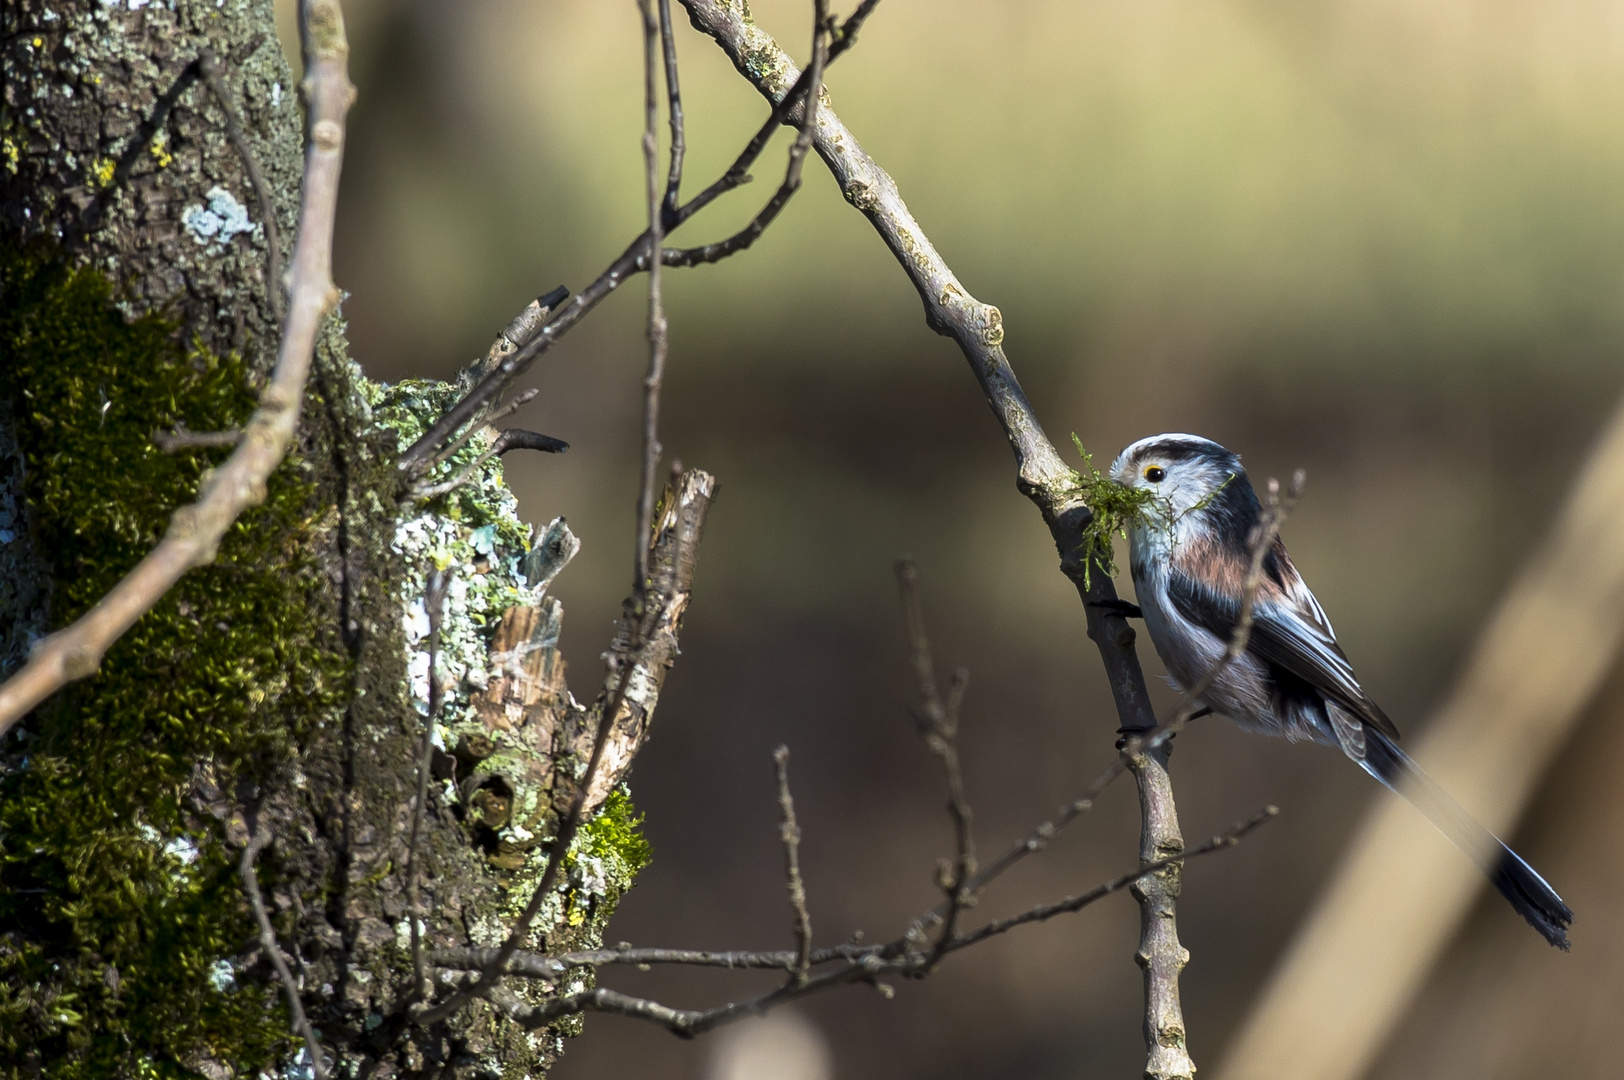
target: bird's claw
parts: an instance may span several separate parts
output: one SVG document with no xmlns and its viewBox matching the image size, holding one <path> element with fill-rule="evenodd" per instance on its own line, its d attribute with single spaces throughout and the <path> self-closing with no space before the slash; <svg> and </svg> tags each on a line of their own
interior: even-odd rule
<svg viewBox="0 0 1624 1080">
<path fill-rule="evenodd" d="M 1143 618 L 1142 609 L 1135 603 L 1120 599 L 1089 602 L 1089 606 L 1100 609 L 1108 614 L 1114 615 L 1124 618 Z"/>
</svg>

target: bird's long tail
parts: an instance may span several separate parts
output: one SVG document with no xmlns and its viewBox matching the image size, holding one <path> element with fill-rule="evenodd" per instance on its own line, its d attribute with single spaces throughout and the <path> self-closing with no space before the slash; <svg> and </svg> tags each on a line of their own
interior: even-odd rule
<svg viewBox="0 0 1624 1080">
<path fill-rule="evenodd" d="M 1367 725 L 1364 730 L 1366 754 L 1360 764 L 1374 777 L 1417 807 L 1448 839 L 1474 860 L 1513 908 L 1551 944 L 1566 951 L 1569 947 L 1566 930 L 1573 920 L 1573 913 L 1551 886 L 1520 857 L 1468 813 L 1387 736 Z"/>
</svg>

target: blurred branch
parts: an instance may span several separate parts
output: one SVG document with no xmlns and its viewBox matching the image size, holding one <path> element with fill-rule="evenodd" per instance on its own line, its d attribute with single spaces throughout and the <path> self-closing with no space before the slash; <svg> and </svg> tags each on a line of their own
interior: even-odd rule
<svg viewBox="0 0 1624 1080">
<path fill-rule="evenodd" d="M 173 453 L 183 449 L 222 448 L 238 445 L 242 438 L 242 432 L 236 429 L 206 432 L 191 432 L 180 425 L 172 432 L 155 432 L 152 436 L 152 442 L 166 453 Z"/>
<path fill-rule="evenodd" d="M 1616 660 L 1624 637 L 1624 405 L 1617 407 L 1551 526 L 1487 621 L 1457 685 L 1424 733 L 1414 757 L 1495 833 L 1507 836 Z M 1468 860 L 1438 857 L 1434 830 L 1400 800 L 1382 798 L 1372 807 L 1235 1039 L 1219 1073 L 1226 1080 L 1289 1076 L 1302 1080 L 1355 1080 L 1366 1073 L 1471 907 L 1484 881 Z"/>
<path fill-rule="evenodd" d="M 289 313 L 272 376 L 233 453 L 205 479 L 195 503 L 176 511 L 164 539 L 102 599 L 75 623 L 36 642 L 27 663 L 0 687 L 0 735 L 64 684 L 96 672 L 106 651 L 189 570 L 212 562 L 222 537 L 244 511 L 265 501 L 267 478 L 282 461 L 295 436 L 318 330 L 339 295 L 331 280 L 331 246 L 346 113 L 355 93 L 347 77 L 347 43 L 338 0 L 304 0 L 301 22 L 304 33 L 309 130 L 299 225 L 294 249 Z"/>
<path fill-rule="evenodd" d="M 938 884 L 946 897 L 946 911 L 942 918 L 942 928 L 933 951 L 932 964 L 939 960 L 956 934 L 960 913 L 975 902 L 969 886 L 977 867 L 971 824 L 974 816 L 965 795 L 957 741 L 960 709 L 968 686 L 969 671 L 961 666 L 955 671 L 953 684 L 945 701 L 939 691 L 920 601 L 917 568 L 909 560 L 899 560 L 895 568 L 903 603 L 913 667 L 921 701 L 914 713 L 928 748 L 942 760 L 949 797 L 948 810 L 954 824 L 957 856 L 954 862 L 943 861 L 938 868 Z M 923 930 L 923 923 L 917 922 L 913 925 Z"/>
</svg>

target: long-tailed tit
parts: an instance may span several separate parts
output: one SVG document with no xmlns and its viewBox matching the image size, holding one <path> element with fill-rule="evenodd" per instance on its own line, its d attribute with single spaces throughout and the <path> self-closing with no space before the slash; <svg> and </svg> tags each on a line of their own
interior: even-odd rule
<svg viewBox="0 0 1624 1080">
<path fill-rule="evenodd" d="M 1383 784 L 1407 798 L 1482 869 L 1511 905 L 1552 944 L 1567 950 L 1572 911 L 1538 873 L 1456 803 L 1399 748 L 1397 727 L 1362 689 L 1324 613 L 1277 537 L 1264 557 L 1264 571 L 1254 601 L 1254 623 L 1244 655 L 1222 669 L 1198 703 L 1229 717 L 1246 730 L 1337 747 Z M 1110 474 L 1118 483 L 1154 494 L 1143 518 L 1130 529 L 1130 568 L 1147 631 L 1174 682 L 1183 688 L 1197 685 L 1224 655 L 1237 621 L 1250 562 L 1248 543 L 1262 508 L 1238 457 L 1215 442 L 1188 434 L 1163 434 L 1132 443 L 1115 460 Z"/>
</svg>

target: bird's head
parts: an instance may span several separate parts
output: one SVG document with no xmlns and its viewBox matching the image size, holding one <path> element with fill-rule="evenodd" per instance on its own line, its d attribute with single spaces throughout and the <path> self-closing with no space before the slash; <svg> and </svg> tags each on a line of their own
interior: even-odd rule
<svg viewBox="0 0 1624 1080">
<path fill-rule="evenodd" d="M 1163 434 L 1139 440 L 1122 451 L 1109 469 L 1113 481 L 1132 489 L 1147 491 L 1153 495 L 1149 516 L 1169 526 L 1195 512 L 1204 511 L 1220 514 L 1232 509 L 1240 516 L 1247 516 L 1246 529 L 1256 517 L 1258 505 L 1238 456 L 1212 440 L 1186 434 Z"/>
</svg>

